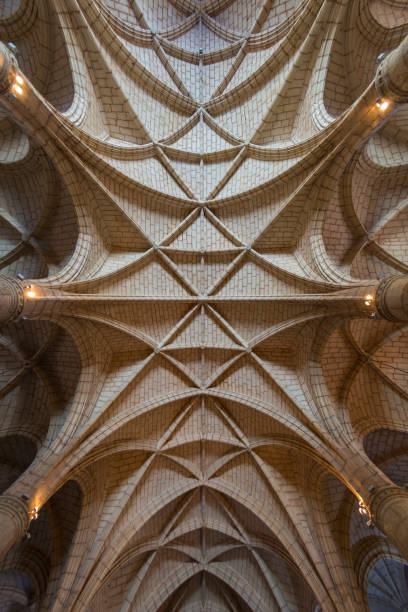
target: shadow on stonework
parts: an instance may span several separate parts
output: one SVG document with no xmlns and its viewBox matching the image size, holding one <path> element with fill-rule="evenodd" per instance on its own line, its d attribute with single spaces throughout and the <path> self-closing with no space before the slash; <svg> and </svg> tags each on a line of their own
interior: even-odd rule
<svg viewBox="0 0 408 612">
<path fill-rule="evenodd" d="M 77 482 L 70 480 L 46 503 L 39 513 L 38 519 L 31 522 L 28 536 L 14 545 L 0 563 L 0 611 L 5 612 L 19 612 L 31 610 L 49 609 L 57 591 L 61 580 L 65 573 L 82 506 L 82 494 Z"/>
<path fill-rule="evenodd" d="M 370 612 L 402 612 L 408 610 L 408 563 L 393 559 L 385 558 L 378 561 L 371 570 L 368 575 L 367 586 L 367 598 Z"/>
</svg>

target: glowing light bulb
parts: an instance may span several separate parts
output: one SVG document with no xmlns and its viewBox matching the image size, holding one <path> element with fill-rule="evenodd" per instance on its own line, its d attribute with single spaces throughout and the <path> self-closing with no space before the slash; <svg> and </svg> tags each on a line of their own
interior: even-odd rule
<svg viewBox="0 0 408 612">
<path fill-rule="evenodd" d="M 38 516 L 39 509 L 36 505 L 32 511 L 31 509 L 30 516 L 30 520 L 37 520 L 39 515 Z"/>
<path fill-rule="evenodd" d="M 373 300 L 373 296 L 369 294 L 365 296 L 365 299 L 368 300 L 372 301 Z"/>
<path fill-rule="evenodd" d="M 358 510 L 361 516 L 367 519 L 366 524 L 367 526 L 371 526 L 373 523 L 373 519 L 371 513 L 369 509 L 366 505 L 363 500 L 359 500 L 358 505 Z"/>
<path fill-rule="evenodd" d="M 378 98 L 376 102 L 376 106 L 381 110 L 384 111 L 388 108 L 389 104 L 389 102 L 388 100 L 384 100 L 380 98 Z"/>
<path fill-rule="evenodd" d="M 23 85 L 24 83 L 24 81 L 22 77 L 20 76 L 22 75 L 16 74 L 15 78 L 16 82 L 20 85 Z"/>
<path fill-rule="evenodd" d="M 32 298 L 34 298 L 36 294 L 35 295 L 35 291 L 31 290 L 30 290 L 28 291 L 27 292 L 27 297 Z"/>
<path fill-rule="evenodd" d="M 20 95 L 23 93 L 23 89 L 17 84 L 14 84 L 12 88 L 14 92 L 15 92 Z"/>
</svg>

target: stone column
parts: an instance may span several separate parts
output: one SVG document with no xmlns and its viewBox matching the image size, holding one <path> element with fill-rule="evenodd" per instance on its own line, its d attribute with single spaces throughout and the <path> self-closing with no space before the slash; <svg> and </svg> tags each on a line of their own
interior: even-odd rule
<svg viewBox="0 0 408 612">
<path fill-rule="evenodd" d="M 378 313 L 384 318 L 391 321 L 399 322 L 408 321 L 408 276 L 402 275 L 393 275 L 385 278 L 379 283 L 375 293 L 375 303 Z"/>
<path fill-rule="evenodd" d="M 386 55 L 378 67 L 375 79 L 375 83 L 376 89 L 380 96 L 390 100 L 395 103 L 402 103 L 408 101 L 408 35 L 395 50 Z"/>
<path fill-rule="evenodd" d="M 27 530 L 29 525 L 29 514 L 27 504 L 21 498 L 9 495 L 0 496 L 0 559 L 2 559 L 11 547 L 23 537 Z"/>
<path fill-rule="evenodd" d="M 14 81 L 15 77 L 16 70 L 18 70 L 18 66 L 16 58 L 8 46 L 1 42 L 0 43 L 0 95 L 5 95 L 10 92 L 11 87 Z"/>
<path fill-rule="evenodd" d="M 0 325 L 4 325 L 11 322 L 18 320 L 21 315 L 24 303 L 24 291 L 22 282 L 20 280 L 0 274 Z"/>
<path fill-rule="evenodd" d="M 408 491 L 397 486 L 387 485 L 375 489 L 370 498 L 369 505 L 375 524 L 389 539 L 405 558 L 408 560 Z"/>
</svg>

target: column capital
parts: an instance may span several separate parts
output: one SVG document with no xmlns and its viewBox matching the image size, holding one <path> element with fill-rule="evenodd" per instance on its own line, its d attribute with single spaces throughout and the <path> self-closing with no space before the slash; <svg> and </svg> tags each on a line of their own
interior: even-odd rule
<svg viewBox="0 0 408 612">
<path fill-rule="evenodd" d="M 375 78 L 375 86 L 379 95 L 396 103 L 408 102 L 408 36 L 406 36 L 399 46 L 389 53 L 385 57 L 381 62 L 378 67 Z"/>
<path fill-rule="evenodd" d="M 384 278 L 379 284 L 375 293 L 375 303 L 378 313 L 384 318 L 390 321 L 399 322 L 408 321 L 408 276 L 402 275 L 391 275 Z"/>
<path fill-rule="evenodd" d="M 3 558 L 8 551 L 17 541 L 23 537 L 29 527 L 30 519 L 27 504 L 19 497 L 8 495 L 2 495 L 0 498 L 0 531 L 2 535 L 0 542 L 0 559 Z"/>
<path fill-rule="evenodd" d="M 20 318 L 24 304 L 24 290 L 22 282 L 18 279 L 9 277 L 0 273 L 0 324 L 6 324 L 16 321 Z"/>
<path fill-rule="evenodd" d="M 376 525 L 385 534 L 404 557 L 408 560 L 408 491 L 395 485 L 386 485 L 375 489 L 370 498 L 369 503 L 369 507 Z"/>
<path fill-rule="evenodd" d="M 2 42 L 0 42 L 0 96 L 9 93 L 15 78 L 15 73 L 18 68 L 17 60 L 14 54 L 8 46 Z"/>
</svg>

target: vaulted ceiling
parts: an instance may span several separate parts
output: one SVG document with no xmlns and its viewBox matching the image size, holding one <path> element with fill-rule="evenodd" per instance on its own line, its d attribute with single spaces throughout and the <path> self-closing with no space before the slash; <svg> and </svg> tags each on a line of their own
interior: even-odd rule
<svg viewBox="0 0 408 612">
<path fill-rule="evenodd" d="M 362 296 L 386 274 L 408 274 L 408 104 L 377 108 L 374 82 L 378 55 L 397 47 L 408 33 L 408 9 L 402 0 L 5 0 L 0 7 L 0 39 L 16 43 L 23 93 L 0 99 L 0 262 L 2 274 L 21 275 L 36 288 L 22 320 L 1 329 L 0 482 L 3 491 L 30 495 L 30 504 L 42 509 L 30 529 L 33 537 L 15 546 L 0 564 L 0 606 L 19 593 L 20 604 L 49 610 L 266 611 L 364 610 L 389 575 L 404 581 L 399 553 L 378 528 L 368 528 L 357 509 L 371 485 L 408 482 L 407 326 L 380 320 Z M 408 595 L 391 587 L 386 603 Z"/>
</svg>

